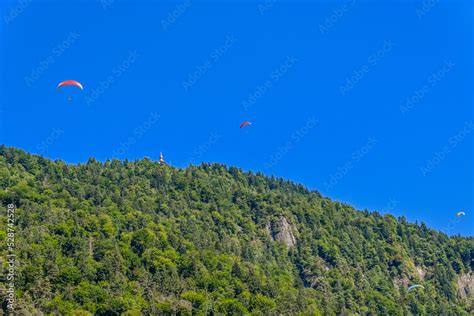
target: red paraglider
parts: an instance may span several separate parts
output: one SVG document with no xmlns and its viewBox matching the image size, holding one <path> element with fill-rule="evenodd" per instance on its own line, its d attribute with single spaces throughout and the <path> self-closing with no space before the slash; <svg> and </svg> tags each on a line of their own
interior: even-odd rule
<svg viewBox="0 0 474 316">
<path fill-rule="evenodd" d="M 82 90 L 83 90 L 83 88 L 82 84 L 77 81 L 73 80 L 66 80 L 60 83 L 59 84 L 57 88 L 60 88 L 67 85 L 70 85 L 78 87 Z"/>
<path fill-rule="evenodd" d="M 243 122 L 240 126 L 240 128 L 242 128 L 247 125 L 251 125 L 252 123 L 247 121 L 245 122 Z"/>
</svg>

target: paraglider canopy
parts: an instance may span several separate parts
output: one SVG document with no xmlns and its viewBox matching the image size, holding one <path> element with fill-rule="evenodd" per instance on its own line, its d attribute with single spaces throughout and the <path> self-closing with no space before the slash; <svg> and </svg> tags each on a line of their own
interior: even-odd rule
<svg viewBox="0 0 474 316">
<path fill-rule="evenodd" d="M 408 288 L 408 292 L 409 292 L 414 289 L 419 288 L 423 288 L 423 289 L 425 288 L 421 285 L 420 285 L 416 284 L 418 285 L 413 285 Z"/>
<path fill-rule="evenodd" d="M 455 215 L 458 217 L 462 215 L 465 215 L 465 212 L 461 212 L 463 211 L 459 212 Z"/>
<path fill-rule="evenodd" d="M 251 122 L 246 121 L 244 122 L 240 125 L 240 128 L 242 128 L 247 125 L 251 125 Z"/>
<path fill-rule="evenodd" d="M 83 88 L 82 84 L 77 81 L 73 80 L 66 80 L 59 83 L 59 84 L 57 88 L 60 88 L 64 86 L 70 85 L 78 87 L 82 90 L 83 90 Z"/>
</svg>

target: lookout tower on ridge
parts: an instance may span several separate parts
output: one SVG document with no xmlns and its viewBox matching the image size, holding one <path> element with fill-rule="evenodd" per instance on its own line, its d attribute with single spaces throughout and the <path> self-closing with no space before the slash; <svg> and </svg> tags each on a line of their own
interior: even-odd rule
<svg viewBox="0 0 474 316">
<path fill-rule="evenodd" d="M 162 152 L 160 152 L 159 163 L 161 165 L 168 165 L 164 159 L 163 156 Z"/>
</svg>

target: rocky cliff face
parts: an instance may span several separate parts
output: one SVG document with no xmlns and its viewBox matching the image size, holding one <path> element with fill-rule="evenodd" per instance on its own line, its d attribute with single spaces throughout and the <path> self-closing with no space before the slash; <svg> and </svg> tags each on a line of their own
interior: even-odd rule
<svg viewBox="0 0 474 316">
<path fill-rule="evenodd" d="M 424 280 L 425 276 L 427 271 L 422 267 L 420 266 L 416 266 L 415 268 L 419 278 L 422 280 Z"/>
<path fill-rule="evenodd" d="M 416 279 L 416 277 L 420 279 L 422 281 L 424 280 L 427 273 L 427 271 L 425 267 L 419 266 L 414 266 L 414 273 L 411 278 L 410 278 L 406 276 L 401 277 L 399 276 L 393 278 L 393 282 L 396 288 L 400 290 L 402 288 L 407 289 L 411 283 L 412 285 Z"/>
<path fill-rule="evenodd" d="M 474 297 L 474 275 L 471 271 L 470 273 L 463 273 L 459 275 L 457 279 L 458 291 L 459 295 L 464 298 L 469 297 Z"/>
<path fill-rule="evenodd" d="M 410 280 L 406 277 L 395 277 L 393 280 L 394 285 L 399 291 L 402 288 L 407 288 L 409 284 Z"/>
<path fill-rule="evenodd" d="M 296 243 L 296 239 L 293 233 L 292 227 L 288 221 L 285 217 L 281 217 L 279 220 L 269 223 L 267 227 L 268 230 L 272 239 L 276 241 L 280 241 L 284 243 L 289 247 L 293 247 Z"/>
</svg>

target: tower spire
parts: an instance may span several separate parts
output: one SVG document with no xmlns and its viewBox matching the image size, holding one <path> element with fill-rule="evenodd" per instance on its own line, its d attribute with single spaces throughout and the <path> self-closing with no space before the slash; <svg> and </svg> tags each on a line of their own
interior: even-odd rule
<svg viewBox="0 0 474 316">
<path fill-rule="evenodd" d="M 161 165 L 167 165 L 166 161 L 164 160 L 162 152 L 160 152 L 159 163 Z"/>
</svg>

